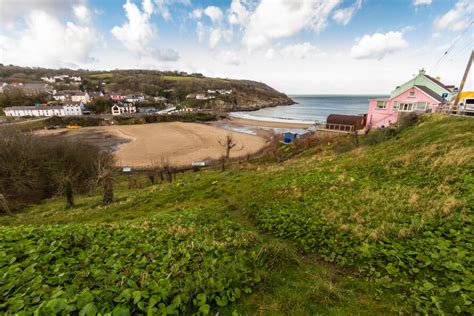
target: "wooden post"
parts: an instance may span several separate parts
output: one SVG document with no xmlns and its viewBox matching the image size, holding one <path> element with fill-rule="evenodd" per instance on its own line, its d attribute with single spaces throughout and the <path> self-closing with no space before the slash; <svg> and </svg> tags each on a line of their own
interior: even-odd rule
<svg viewBox="0 0 474 316">
<path fill-rule="evenodd" d="M 464 85 L 471 67 L 473 59 L 474 59 L 474 50 L 472 51 L 467 65 L 461 82 L 460 85 L 457 96 L 456 97 L 455 102 L 453 106 L 453 109 L 457 109 L 460 98 L 460 96 L 464 87 Z"/>
</svg>

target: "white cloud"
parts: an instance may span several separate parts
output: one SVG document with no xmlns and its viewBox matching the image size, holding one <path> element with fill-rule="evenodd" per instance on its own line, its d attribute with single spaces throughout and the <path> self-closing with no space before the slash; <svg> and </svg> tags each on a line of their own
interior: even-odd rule
<svg viewBox="0 0 474 316">
<path fill-rule="evenodd" d="M 308 42 L 303 42 L 305 43 L 300 43 L 292 45 L 285 46 L 281 51 L 283 55 L 283 56 L 287 57 L 300 59 L 304 59 L 316 56 L 321 56 L 323 53 L 315 46 L 314 46 Z"/>
<path fill-rule="evenodd" d="M 380 33 L 376 33 L 372 35 L 365 35 L 359 40 L 357 44 L 352 47 L 351 52 L 351 57 L 358 59 L 381 59 L 388 54 L 392 53 L 407 47 L 409 45 L 404 38 L 402 32 L 394 32 L 392 31 L 384 34 Z"/>
<path fill-rule="evenodd" d="M 0 42 L 0 54 L 2 63 L 7 63 L 36 66 L 55 67 L 75 67 L 79 63 L 86 63 L 91 61 L 90 50 L 96 45 L 97 39 L 97 35 L 94 29 L 87 25 L 76 24 L 72 22 L 62 23 L 54 16 L 43 11 L 34 10 L 24 18 L 25 23 L 25 27 L 11 36 L 3 36 Z"/>
<path fill-rule="evenodd" d="M 218 7 L 214 6 L 209 6 L 204 10 L 204 14 L 205 14 L 211 19 L 213 23 L 219 23 L 221 22 L 223 18 L 223 14 L 222 10 Z"/>
<path fill-rule="evenodd" d="M 417 6 L 422 5 L 431 5 L 432 1 L 433 0 L 413 0 L 413 5 Z"/>
<path fill-rule="evenodd" d="M 87 24 L 91 22 L 91 13 L 89 9 L 86 5 L 82 4 L 77 4 L 73 6 L 73 12 L 78 21 L 82 23 Z"/>
<path fill-rule="evenodd" d="M 233 33 L 231 29 L 226 29 L 218 27 L 217 28 L 213 28 L 210 30 L 209 39 L 209 45 L 211 48 L 215 48 L 220 41 L 222 39 L 228 42 L 232 41 Z"/>
<path fill-rule="evenodd" d="M 151 0 L 143 0 L 142 5 L 143 12 L 133 3 L 128 0 L 123 7 L 126 13 L 127 21 L 121 26 L 115 26 L 110 32 L 129 50 L 140 55 L 149 53 L 148 45 L 154 37 L 155 33 L 155 30 L 150 21 L 151 16 L 153 12 L 153 5 Z"/>
<path fill-rule="evenodd" d="M 218 60 L 224 63 L 225 64 L 236 66 L 240 64 L 240 59 L 239 55 L 235 52 L 231 51 L 223 51 L 216 56 Z"/>
<path fill-rule="evenodd" d="M 71 7 L 77 0 L 64 0 L 60 1 L 54 0 L 33 0 L 35 1 L 27 0 L 0 0 L 0 24 L 8 27 L 9 28 L 13 27 L 14 22 L 19 18 L 25 17 L 33 11 L 39 10 L 55 16 L 60 15 L 64 15 L 70 12 Z"/>
<path fill-rule="evenodd" d="M 243 39 L 243 43 L 250 49 L 258 48 L 269 44 L 275 40 L 292 36 L 304 29 L 311 29 L 317 32 L 321 31 L 326 27 L 328 18 L 335 7 L 340 4 L 341 0 L 302 0 L 298 1 L 276 0 L 262 0 L 255 10 L 250 16 L 248 24 L 245 28 L 245 33 Z"/>
<path fill-rule="evenodd" d="M 332 17 L 335 22 L 342 25 L 346 25 L 349 23 L 353 16 L 355 12 L 361 8 L 362 4 L 362 0 L 357 0 L 353 5 L 348 7 L 339 9 L 335 11 Z"/>
<path fill-rule="evenodd" d="M 175 4 L 187 5 L 187 6 L 191 4 L 190 0 L 154 0 L 154 1 L 156 8 L 156 13 L 162 16 L 165 20 L 169 21 L 172 18 L 171 13 L 169 7 Z"/>
<path fill-rule="evenodd" d="M 246 6 L 243 4 L 241 0 L 232 0 L 228 13 L 228 20 L 230 24 L 235 25 L 245 25 L 247 22 L 250 13 Z"/>
<path fill-rule="evenodd" d="M 265 54 L 265 57 L 268 59 L 273 59 L 275 55 L 275 50 L 272 48 L 271 48 L 267 50 Z"/>
<path fill-rule="evenodd" d="M 190 13 L 190 17 L 194 18 L 195 19 L 200 19 L 202 17 L 203 11 L 204 10 L 197 8 L 199 9 L 195 9 Z"/>
<path fill-rule="evenodd" d="M 160 60 L 165 61 L 174 62 L 179 60 L 180 58 L 179 53 L 176 51 L 172 49 L 168 49 L 164 50 L 156 50 L 155 53 L 155 57 Z"/>
<path fill-rule="evenodd" d="M 202 22 L 198 21 L 197 23 L 196 32 L 198 37 L 198 41 L 201 43 L 203 42 L 206 34 L 206 31 L 204 26 Z"/>
<path fill-rule="evenodd" d="M 442 16 L 436 19 L 435 20 L 433 25 L 435 30 L 439 32 L 444 30 L 459 31 L 464 29 L 473 21 L 474 7 L 474 3 L 470 0 L 459 0 L 455 5 L 453 9 L 450 10 Z"/>
</svg>

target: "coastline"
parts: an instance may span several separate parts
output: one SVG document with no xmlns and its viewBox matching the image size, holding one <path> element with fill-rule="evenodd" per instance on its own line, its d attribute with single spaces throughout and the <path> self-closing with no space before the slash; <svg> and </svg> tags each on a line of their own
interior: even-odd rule
<svg viewBox="0 0 474 316">
<path fill-rule="evenodd" d="M 286 129 L 284 128 L 293 129 L 305 129 L 310 127 L 314 124 L 299 122 L 300 121 L 292 122 L 290 120 L 282 121 L 278 121 L 262 120 L 246 118 L 240 118 L 231 116 L 227 119 L 220 120 L 210 123 L 210 124 L 217 127 L 222 127 L 224 125 L 245 126 L 259 128 L 265 127 L 270 128 L 279 128 Z"/>
</svg>

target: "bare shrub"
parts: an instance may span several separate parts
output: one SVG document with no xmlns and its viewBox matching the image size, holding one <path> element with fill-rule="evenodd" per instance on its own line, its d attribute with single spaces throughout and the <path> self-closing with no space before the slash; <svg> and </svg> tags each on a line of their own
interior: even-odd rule
<svg viewBox="0 0 474 316">
<path fill-rule="evenodd" d="M 62 138 L 40 137 L 29 133 L 21 132 L 16 128 L 0 128 L 0 191 L 11 207 L 15 208 L 30 203 L 37 203 L 44 199 L 57 195 L 64 195 L 66 199 L 66 205 L 69 207 L 74 205 L 74 194 L 89 192 L 94 186 L 97 173 L 94 162 L 102 154 L 97 147 L 77 142 L 68 141 Z"/>
</svg>

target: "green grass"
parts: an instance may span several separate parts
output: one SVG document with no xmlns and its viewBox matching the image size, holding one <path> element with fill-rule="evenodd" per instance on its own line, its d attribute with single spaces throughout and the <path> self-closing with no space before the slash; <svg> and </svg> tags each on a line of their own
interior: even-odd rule
<svg viewBox="0 0 474 316">
<path fill-rule="evenodd" d="M 110 206 L 100 206 L 100 192 L 77 198 L 77 207 L 65 210 L 63 198 L 56 198 L 13 215 L 0 217 L 0 224 L 4 225 L 1 244 L 5 248 L 5 236 L 19 235 L 33 231 L 38 233 L 56 229 L 67 230 L 72 227 L 103 227 L 104 223 L 113 227 L 119 226 L 126 230 L 151 220 L 160 222 L 160 229 L 168 231 L 175 223 L 175 216 L 201 229 L 218 225 L 256 237 L 252 243 L 237 249 L 259 253 L 255 260 L 247 262 L 235 257 L 240 266 L 261 277 L 261 281 L 248 285 L 252 293 L 242 295 L 228 306 L 220 307 L 215 299 L 216 292 L 209 289 L 210 308 L 225 315 L 235 312 L 248 315 L 309 315 L 370 315 L 397 312 L 472 313 L 472 275 L 473 219 L 474 171 L 474 119 L 430 116 L 388 141 L 377 145 L 358 148 L 343 154 L 333 154 L 328 144 L 323 152 L 310 150 L 281 164 L 261 164 L 237 165 L 224 173 L 210 170 L 206 172 L 179 174 L 176 183 L 155 185 L 136 190 L 128 190 L 123 179 L 116 189 L 117 202 Z M 224 254 L 238 251 L 225 245 L 220 249 Z M 233 280 L 240 284 L 246 279 L 238 272 Z M 172 247 L 183 247 L 194 240 L 184 240 Z M 169 248 L 161 241 L 156 244 L 157 249 Z M 100 303 L 104 311 L 116 306 Z M 189 312 L 200 306 L 190 303 Z M 187 293 L 198 293 L 193 286 Z M 143 236 L 144 244 L 149 243 L 148 236 Z M 204 271 L 207 267 L 196 267 L 197 271 Z M 212 237 L 203 241 L 212 244 Z"/>
<path fill-rule="evenodd" d="M 111 79 L 113 78 L 113 74 L 111 73 L 98 73 L 96 74 L 92 74 L 88 75 L 89 78 L 96 79 Z"/>
<path fill-rule="evenodd" d="M 185 76 L 173 76 L 167 75 L 165 76 L 161 76 L 161 79 L 165 80 L 174 81 L 182 81 L 199 80 L 203 78 L 201 78 Z"/>
</svg>

